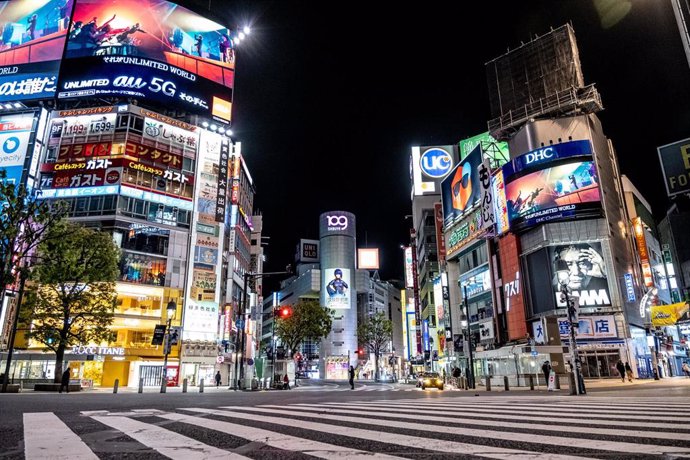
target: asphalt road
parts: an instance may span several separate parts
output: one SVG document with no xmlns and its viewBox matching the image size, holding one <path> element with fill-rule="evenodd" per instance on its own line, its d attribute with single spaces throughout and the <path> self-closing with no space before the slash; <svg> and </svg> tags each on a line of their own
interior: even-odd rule
<svg viewBox="0 0 690 460">
<path fill-rule="evenodd" d="M 113 393 L 102 392 L 51 394 L 27 392 L 0 395 L 0 458 L 139 459 L 177 458 L 181 459 L 210 458 L 294 459 L 311 458 L 528 458 L 690 458 L 690 379 L 626 386 L 591 386 L 586 396 L 568 396 L 567 392 L 523 391 L 499 392 L 418 390 L 409 385 L 359 384 L 354 392 L 340 383 L 316 382 L 290 391 L 235 392 L 226 388 L 207 388 L 204 393 Z"/>
</svg>

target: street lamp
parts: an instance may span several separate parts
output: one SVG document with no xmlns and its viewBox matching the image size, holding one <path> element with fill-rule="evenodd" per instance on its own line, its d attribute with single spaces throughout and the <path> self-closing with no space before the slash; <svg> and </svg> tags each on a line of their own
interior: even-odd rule
<svg viewBox="0 0 690 460">
<path fill-rule="evenodd" d="M 574 374 L 575 386 L 575 395 L 586 394 L 584 382 L 581 376 L 581 365 L 578 353 L 575 333 L 575 329 L 578 328 L 578 322 L 576 317 L 577 313 L 577 299 L 570 296 L 568 285 L 570 278 L 570 270 L 565 260 L 560 259 L 556 261 L 556 269 L 557 277 L 560 287 L 561 299 L 567 305 L 568 319 L 570 325 L 569 344 L 572 362 L 571 369 Z"/>
<path fill-rule="evenodd" d="M 161 386 L 160 393 L 166 393 L 167 385 L 167 376 L 168 356 L 170 352 L 171 346 L 171 322 L 176 312 L 177 306 L 175 301 L 170 300 L 167 305 L 166 309 L 167 313 L 167 322 L 164 351 L 164 358 L 163 373 L 161 381 Z"/>
</svg>

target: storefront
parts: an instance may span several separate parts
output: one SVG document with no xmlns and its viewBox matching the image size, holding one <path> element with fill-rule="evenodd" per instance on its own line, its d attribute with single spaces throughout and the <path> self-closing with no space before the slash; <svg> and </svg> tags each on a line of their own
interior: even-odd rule
<svg viewBox="0 0 690 460">
<path fill-rule="evenodd" d="M 325 371 L 326 371 L 325 375 L 327 380 L 347 380 L 350 363 L 350 360 L 348 356 L 329 356 L 324 359 Z"/>
</svg>

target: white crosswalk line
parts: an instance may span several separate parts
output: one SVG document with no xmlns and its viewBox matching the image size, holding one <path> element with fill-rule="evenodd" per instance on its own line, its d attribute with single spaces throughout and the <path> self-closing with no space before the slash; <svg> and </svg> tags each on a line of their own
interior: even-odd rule
<svg viewBox="0 0 690 460">
<path fill-rule="evenodd" d="M 652 428 L 667 429 L 673 426 L 669 424 L 648 422 L 615 421 L 597 420 L 586 419 L 585 424 L 595 426 L 609 426 L 614 425 L 624 427 Z M 511 415 L 510 420 L 519 420 L 549 423 L 568 423 L 581 422 L 583 419 L 576 417 L 551 417 L 535 415 Z M 362 410 L 372 408 L 379 408 L 384 409 L 388 412 L 399 413 L 407 413 L 420 414 L 419 408 L 412 406 L 408 406 L 404 408 L 393 407 L 389 405 L 383 404 L 347 403 L 347 408 L 359 408 Z M 442 410 L 434 409 L 449 415 L 468 417 L 472 417 L 482 419 L 494 419 L 498 416 L 490 412 L 471 412 L 449 407 Z M 342 403 L 321 403 L 318 407 L 337 407 L 342 406 Z M 310 404 L 296 404 L 297 407 L 310 406 Z"/>
<path fill-rule="evenodd" d="M 446 417 L 434 415 L 419 414 L 416 410 L 406 414 L 401 411 L 389 411 L 384 408 L 376 411 L 369 407 L 366 413 L 368 415 L 376 415 L 382 417 L 392 417 L 410 420 L 445 423 L 459 423 L 486 427 L 487 422 L 483 420 L 473 420 L 469 418 Z M 654 431 L 612 429 L 599 427 L 595 428 L 568 426 L 568 433 L 597 434 L 615 436 L 674 440 L 678 439 L 679 434 L 673 433 Z M 532 429 L 546 431 L 563 432 L 564 426 L 560 425 L 532 423 L 528 424 L 509 421 L 501 421 L 497 427 L 506 428 Z M 362 414 L 363 410 L 354 410 L 348 409 L 349 405 L 331 406 L 332 413 L 357 415 Z M 324 408 L 320 405 L 298 404 L 301 410 L 307 412 L 323 412 Z M 260 407 L 280 409 L 285 406 L 263 405 Z"/>
<path fill-rule="evenodd" d="M 560 411 L 557 406 L 524 406 L 513 409 L 512 406 L 488 404 L 482 405 L 466 406 L 461 409 L 468 412 L 477 412 L 486 413 L 489 409 L 493 414 L 512 415 L 518 415 L 523 414 L 527 411 L 532 410 L 548 413 L 551 415 L 562 417 L 571 417 L 575 414 L 582 413 L 586 413 L 587 418 L 594 419 L 635 420 L 665 421 L 670 422 L 684 423 L 688 421 L 688 416 L 674 416 L 662 414 L 613 414 L 593 413 L 585 409 L 582 411 Z M 421 409 L 452 411 L 452 406 L 447 405 L 421 404 L 417 407 Z M 405 406 L 403 405 L 391 402 L 390 406 Z"/>
<path fill-rule="evenodd" d="M 167 413 L 159 416 L 163 418 L 206 428 L 246 439 L 253 442 L 260 442 L 270 446 L 295 452 L 301 452 L 308 455 L 320 458 L 329 459 L 336 457 L 356 458 L 363 457 L 377 460 L 400 459 L 400 457 L 374 453 L 346 447 L 314 441 L 267 430 L 194 416 L 176 413 Z M 199 411 L 194 409 L 182 409 L 190 410 Z"/>
<path fill-rule="evenodd" d="M 101 423 L 117 430 L 136 440 L 140 443 L 172 459 L 179 460 L 226 459 L 245 460 L 249 458 L 244 456 L 210 446 L 190 438 L 160 427 L 122 416 L 92 416 L 91 418 Z"/>
<path fill-rule="evenodd" d="M 379 426 L 392 427 L 430 432 L 438 432 L 462 436 L 469 436 L 494 439 L 499 435 L 500 439 L 520 442 L 553 445 L 567 445 L 571 447 L 620 452 L 634 452 L 652 455 L 659 455 L 676 452 L 687 453 L 689 448 L 630 443 L 606 440 L 586 439 L 545 435 L 538 435 L 530 433 L 515 433 L 507 431 L 494 431 L 453 427 L 415 423 L 344 416 L 339 415 L 315 414 L 310 413 L 307 417 L 330 421 L 349 422 Z M 293 416 L 298 414 L 293 411 L 259 408 L 261 407 L 243 407 L 223 406 L 222 408 L 235 411 L 240 410 L 249 410 L 254 412 L 269 413 L 275 415 Z M 259 419 L 276 421 L 272 423 L 287 423 L 287 420 L 274 417 L 259 417 Z M 297 423 L 301 426 L 308 422 L 301 420 L 292 420 L 292 423 Z M 245 416 L 241 412 L 234 412 Z"/>
<path fill-rule="evenodd" d="M 52 412 L 45 412 L 41 413 L 23 413 L 25 459 L 29 460 L 49 458 L 59 460 L 90 460 L 98 458 L 80 438 Z"/>
<path fill-rule="evenodd" d="M 438 439 L 431 439 L 386 432 L 373 431 L 369 429 L 356 428 L 284 418 L 273 417 L 261 414 L 254 414 L 232 410 L 219 410 L 200 408 L 185 408 L 181 410 L 232 417 L 293 427 L 296 425 L 303 429 L 384 443 L 442 452 L 457 453 L 462 452 L 463 454 L 489 458 L 506 459 L 515 459 L 518 454 L 521 459 L 538 458 L 544 458 L 542 454 L 525 450 L 512 449 L 442 440 Z M 554 460 L 581 460 L 587 457 L 549 454 L 548 458 Z M 270 410 L 266 412 L 294 415 L 294 412 Z M 436 431 L 439 427 L 425 427 L 425 431 Z M 259 410 L 259 408 L 239 407 L 234 409 Z M 393 425 L 386 422 L 379 424 L 387 427 Z M 363 423 L 361 419 L 357 419 L 357 423 Z"/>
</svg>

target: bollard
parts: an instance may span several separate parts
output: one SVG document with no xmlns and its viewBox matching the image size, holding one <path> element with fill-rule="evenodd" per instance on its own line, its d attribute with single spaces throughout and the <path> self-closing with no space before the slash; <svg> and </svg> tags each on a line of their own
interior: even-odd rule
<svg viewBox="0 0 690 460">
<path fill-rule="evenodd" d="M 561 390 L 559 389 L 561 389 L 560 385 L 560 381 L 559 374 L 555 374 L 555 389 Z"/>
<path fill-rule="evenodd" d="M 199 389 L 199 393 L 203 393 L 204 391 L 204 379 L 201 379 L 200 382 Z"/>
<path fill-rule="evenodd" d="M 534 391 L 534 377 L 531 375 L 528 376 L 529 380 L 530 390 Z"/>
<path fill-rule="evenodd" d="M 504 389 L 505 391 L 509 391 L 509 380 L 508 376 L 504 376 Z"/>
<path fill-rule="evenodd" d="M 118 393 L 119 383 L 119 379 L 115 379 L 114 384 L 113 390 L 113 394 L 117 394 Z"/>
<path fill-rule="evenodd" d="M 491 390 L 491 378 L 487 376 L 486 381 L 486 391 L 490 392 Z"/>
<path fill-rule="evenodd" d="M 184 379 L 183 380 L 183 386 L 182 391 L 183 393 L 187 393 L 188 379 L 186 378 Z"/>
<path fill-rule="evenodd" d="M 576 395 L 577 392 L 575 382 L 575 377 L 573 372 L 569 373 L 569 381 L 570 395 Z"/>
<path fill-rule="evenodd" d="M 144 379 L 142 378 L 139 379 L 138 393 L 143 393 L 143 389 Z"/>
</svg>

